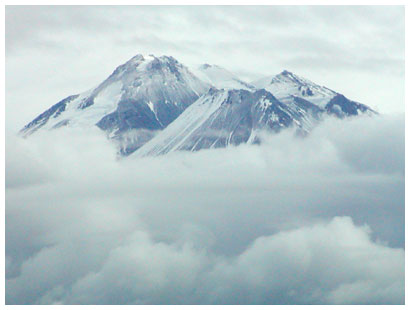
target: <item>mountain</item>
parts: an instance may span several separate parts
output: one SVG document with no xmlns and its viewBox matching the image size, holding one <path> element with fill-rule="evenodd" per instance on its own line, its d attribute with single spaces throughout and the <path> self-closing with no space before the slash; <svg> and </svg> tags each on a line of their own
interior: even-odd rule
<svg viewBox="0 0 410 310">
<path fill-rule="evenodd" d="M 280 101 L 265 89 L 250 91 L 242 89 L 219 90 L 212 88 L 187 109 L 172 123 L 163 131 L 135 152 L 135 156 L 144 156 L 159 155 L 178 150 L 197 151 L 201 149 L 225 147 L 229 145 L 237 145 L 243 143 L 259 143 L 258 133 L 264 130 L 278 133 L 281 129 L 295 126 L 303 133 L 307 133 L 319 120 L 324 110 L 309 102 L 302 99 L 295 101 L 295 106 L 291 108 L 286 104 Z"/>
<path fill-rule="evenodd" d="M 227 70 L 216 65 L 202 65 L 192 71 L 171 56 L 156 57 L 152 55 L 146 56 L 139 54 L 115 69 L 113 73 L 98 86 L 88 91 L 65 98 L 38 116 L 21 130 L 22 136 L 28 136 L 39 130 L 50 130 L 62 127 L 86 127 L 97 126 L 106 133 L 109 138 L 116 142 L 122 155 L 128 155 L 135 152 L 135 156 L 160 155 L 177 150 L 197 151 L 201 149 L 223 147 L 245 143 L 258 143 L 260 131 L 278 132 L 284 128 L 295 127 L 298 133 L 304 135 L 310 132 L 316 124 L 329 115 L 342 118 L 364 114 L 372 115 L 377 112 L 364 105 L 348 99 L 341 94 L 285 70 L 279 74 L 258 80 L 250 84 L 243 81 Z"/>
<path fill-rule="evenodd" d="M 364 105 L 350 100 L 344 96 L 326 87 L 318 85 L 305 78 L 299 76 L 284 69 L 281 73 L 274 76 L 263 78 L 252 83 L 257 88 L 264 88 L 273 94 L 276 98 L 290 107 L 298 105 L 297 101 L 305 100 L 324 110 L 329 114 L 339 117 L 344 117 L 366 113 L 374 113 L 376 112 Z"/>
<path fill-rule="evenodd" d="M 210 84 L 216 88 L 220 89 L 224 88 L 225 89 L 239 89 L 254 90 L 255 88 L 254 86 L 241 80 L 229 71 L 219 66 L 215 65 L 204 64 L 193 70 L 193 73 L 205 82 Z"/>
<path fill-rule="evenodd" d="M 301 98 L 307 100 L 323 109 L 329 100 L 336 95 L 336 92 L 322 86 L 320 86 L 304 78 L 285 70 L 281 72 L 281 73 L 271 77 L 266 77 L 251 83 L 258 88 L 263 88 L 267 90 L 280 100 L 284 102 L 293 102 L 292 98 L 295 97 Z"/>
<path fill-rule="evenodd" d="M 40 129 L 54 129 L 62 126 L 87 127 L 96 125 L 107 133 L 109 137 L 114 139 L 120 144 L 122 153 L 127 154 L 132 152 L 154 136 L 157 131 L 164 128 L 175 119 L 190 105 L 209 89 L 210 85 L 196 77 L 190 70 L 172 57 L 166 56 L 156 57 L 152 55 L 146 56 L 139 54 L 132 58 L 124 64 L 119 66 L 108 78 L 95 88 L 86 92 L 65 98 L 40 115 L 22 129 L 20 133 L 25 136 L 30 135 Z"/>
<path fill-rule="evenodd" d="M 304 135 L 310 132 L 315 125 L 325 117 L 331 115 L 342 118 L 366 113 L 370 115 L 375 113 L 372 109 L 362 104 L 350 100 L 334 91 L 316 84 L 287 71 L 283 72 L 273 77 L 256 81 L 254 89 L 211 89 L 188 108 L 172 123 L 164 130 L 137 151 L 134 156 L 155 156 L 178 150 L 195 151 L 208 148 L 217 148 L 244 143 L 256 143 L 260 142 L 259 133 L 263 131 L 278 132 L 285 128 L 293 127 L 297 129 L 297 133 Z"/>
</svg>

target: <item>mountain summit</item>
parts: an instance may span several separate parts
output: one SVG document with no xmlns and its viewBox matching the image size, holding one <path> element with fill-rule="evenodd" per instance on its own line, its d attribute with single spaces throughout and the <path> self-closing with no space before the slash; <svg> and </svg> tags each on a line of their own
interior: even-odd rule
<svg viewBox="0 0 410 310">
<path fill-rule="evenodd" d="M 166 56 L 156 57 L 152 55 L 146 56 L 140 54 L 135 56 L 125 63 L 116 68 L 108 78 L 95 88 L 80 94 L 67 97 L 43 113 L 23 128 L 21 132 L 25 135 L 29 135 L 41 128 L 46 129 L 54 129 L 62 126 L 87 127 L 96 125 L 103 130 L 110 136 L 121 143 L 123 153 L 130 153 L 150 139 L 156 131 L 164 128 L 175 119 L 191 104 L 209 89 L 210 85 L 202 81 L 192 74 L 189 69 L 172 57 Z M 133 133 L 131 142 L 129 138 L 131 130 Z M 124 141 L 128 145 L 123 145 Z"/>
<path fill-rule="evenodd" d="M 372 114 L 376 113 L 367 106 L 350 100 L 341 94 L 312 82 L 286 70 L 279 74 L 261 79 L 251 83 L 246 83 L 227 70 L 216 65 L 204 64 L 192 71 L 171 56 L 138 55 L 116 68 L 110 76 L 96 87 L 88 91 L 65 98 L 41 114 L 23 128 L 20 133 L 24 136 L 28 136 L 39 130 L 50 130 L 62 127 L 86 127 L 97 126 L 108 134 L 106 135 L 118 144 L 120 153 L 127 155 L 137 150 L 136 156 L 157 155 L 176 150 L 184 150 L 195 151 L 206 148 L 222 147 L 244 143 L 254 143 L 259 141 L 258 133 L 264 130 L 278 132 L 284 128 L 293 126 L 306 135 L 324 116 L 331 115 L 341 118 L 364 114 Z"/>
<path fill-rule="evenodd" d="M 252 83 L 258 88 L 265 88 L 276 96 L 279 100 L 291 102 L 293 97 L 303 98 L 323 109 L 330 99 L 334 97 L 337 93 L 325 87 L 316 84 L 287 70 L 284 70 L 279 74 L 261 79 Z"/>
</svg>

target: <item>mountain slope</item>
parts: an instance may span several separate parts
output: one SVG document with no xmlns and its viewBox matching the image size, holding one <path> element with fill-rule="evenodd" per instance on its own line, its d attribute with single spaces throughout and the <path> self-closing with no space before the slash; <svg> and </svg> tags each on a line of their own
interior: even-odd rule
<svg viewBox="0 0 410 310">
<path fill-rule="evenodd" d="M 215 148 L 244 143 L 257 143 L 259 139 L 259 132 L 265 130 L 277 133 L 284 128 L 292 127 L 296 128 L 298 133 L 303 135 L 309 133 L 316 124 L 329 115 L 341 118 L 363 114 L 372 114 L 377 113 L 365 105 L 349 100 L 344 96 L 325 87 L 320 86 L 308 80 L 286 71 L 271 78 L 258 81 L 254 84 L 260 89 L 211 89 L 188 108 L 172 123 L 163 131 L 136 152 L 134 156 L 146 156 L 159 155 L 178 150 L 196 151 L 206 148 Z"/>
<path fill-rule="evenodd" d="M 290 109 L 283 103 L 279 101 L 269 92 L 263 89 L 252 92 L 243 89 L 237 90 L 218 90 L 213 88 L 188 108 L 169 126 L 136 152 L 135 156 L 159 155 L 178 150 L 196 151 L 206 148 L 212 148 L 225 147 L 229 145 L 237 145 L 241 143 L 251 143 L 258 142 L 258 131 L 265 130 L 278 132 L 283 128 L 294 126 L 303 131 L 309 130 L 318 119 L 319 115 L 323 110 L 305 101 L 301 101 L 298 105 L 298 109 Z"/>
<path fill-rule="evenodd" d="M 24 127 L 20 132 L 24 135 L 29 135 L 40 129 L 54 129 L 62 126 L 87 127 L 96 125 L 107 133 L 111 137 L 122 143 L 126 137 L 127 141 L 122 150 L 123 153 L 130 153 L 151 138 L 156 130 L 160 130 L 164 128 L 175 119 L 202 94 L 209 89 L 210 85 L 202 81 L 190 72 L 187 68 L 172 57 L 164 56 L 160 57 L 137 55 L 124 64 L 116 68 L 110 76 L 96 88 L 78 95 L 70 96 L 53 106 Z M 133 143 L 129 140 L 132 135 Z"/>
<path fill-rule="evenodd" d="M 281 101 L 292 101 L 292 97 L 297 97 L 302 98 L 322 108 L 334 97 L 337 93 L 325 87 L 316 84 L 304 78 L 285 70 L 282 72 L 272 77 L 267 77 L 256 81 L 251 84 L 255 85 L 258 88 L 264 88 L 270 92 Z"/>
<path fill-rule="evenodd" d="M 324 110 L 329 114 L 331 114 L 340 118 L 367 113 L 373 114 L 377 113 L 365 105 L 349 100 L 344 96 L 326 87 L 316 84 L 305 78 L 299 76 L 284 69 L 284 71 L 272 77 L 265 77 L 252 83 L 258 88 L 263 88 L 269 91 L 279 100 L 291 108 L 298 105 L 297 101 L 305 100 Z"/>
</svg>

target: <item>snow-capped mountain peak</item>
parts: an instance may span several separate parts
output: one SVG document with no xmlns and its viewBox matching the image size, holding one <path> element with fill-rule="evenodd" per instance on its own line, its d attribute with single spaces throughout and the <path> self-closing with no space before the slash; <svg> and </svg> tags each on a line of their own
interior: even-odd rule
<svg viewBox="0 0 410 310">
<path fill-rule="evenodd" d="M 138 54 L 122 65 L 116 68 L 109 78 L 103 83 L 112 82 L 117 80 L 121 80 L 124 86 L 131 88 L 138 84 L 136 80 L 143 82 L 147 82 L 151 81 L 155 83 L 161 83 L 165 85 L 176 80 L 178 82 L 182 82 L 193 91 L 197 93 L 202 92 L 210 86 L 208 85 L 204 88 L 204 83 L 198 80 L 198 78 L 191 73 L 187 67 L 186 67 L 171 56 L 164 56 L 157 57 L 152 54 L 145 56 L 141 54 Z"/>
<path fill-rule="evenodd" d="M 307 100 L 323 108 L 337 93 L 323 86 L 321 86 L 303 77 L 297 75 L 289 71 L 285 70 L 279 74 L 263 78 L 252 83 L 258 88 L 264 88 L 271 92 L 277 98 L 285 102 L 293 101 L 292 97 L 299 97 Z"/>
<path fill-rule="evenodd" d="M 85 128 L 96 126 L 106 132 L 108 137 L 116 141 L 122 154 L 129 154 L 139 149 L 135 155 L 157 155 L 176 150 L 194 150 L 257 142 L 259 131 L 264 130 L 276 132 L 292 126 L 302 133 L 308 133 L 319 120 L 330 114 L 342 118 L 354 115 L 376 113 L 367 106 L 350 100 L 344 96 L 286 70 L 279 74 L 261 79 L 251 85 L 241 80 L 232 73 L 217 65 L 203 64 L 192 71 L 171 56 L 159 56 L 138 54 L 116 68 L 111 75 L 96 87 L 88 91 L 65 98 L 37 117 L 20 131 L 25 137 L 40 129 L 54 129 L 62 127 L 80 127 Z"/>
<path fill-rule="evenodd" d="M 126 131 L 144 129 L 144 137 L 135 137 L 136 142 L 132 146 L 127 141 L 127 149 L 122 152 L 131 152 L 152 137 L 152 133 L 147 134 L 146 130 L 151 132 L 165 128 L 171 122 L 201 95 L 209 89 L 210 84 L 204 82 L 191 73 L 188 68 L 169 55 L 157 57 L 153 55 L 146 56 L 139 54 L 117 67 L 110 76 L 95 88 L 80 94 L 68 97 L 43 113 L 27 125 L 21 131 L 23 135 L 29 135 L 41 128 L 46 129 L 54 129 L 62 126 L 87 127 L 96 125 L 113 137 L 120 141 Z"/>
<path fill-rule="evenodd" d="M 292 81 L 292 82 L 297 84 L 300 85 L 314 84 L 314 83 L 289 71 L 287 70 L 283 70 L 282 72 L 278 74 L 272 79 L 271 83 L 273 83 L 281 81 Z"/>
</svg>

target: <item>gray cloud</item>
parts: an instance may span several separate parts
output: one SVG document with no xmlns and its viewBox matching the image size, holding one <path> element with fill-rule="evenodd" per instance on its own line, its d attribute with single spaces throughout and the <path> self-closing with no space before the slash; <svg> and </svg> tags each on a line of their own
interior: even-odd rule
<svg viewBox="0 0 410 310">
<path fill-rule="evenodd" d="M 64 128 L 23 139 L 7 135 L 6 152 L 6 303 L 110 303 L 240 303 L 395 304 L 404 302 L 404 117 L 383 116 L 350 120 L 329 120 L 304 139 L 296 138 L 291 130 L 278 135 L 267 135 L 260 146 L 242 145 L 234 148 L 207 150 L 195 153 L 173 153 L 163 157 L 117 160 L 113 146 L 98 129 L 87 133 Z"/>
<path fill-rule="evenodd" d="M 123 303 L 150 304 L 154 303 L 183 304 L 199 303 L 212 304 L 218 303 L 231 304 L 275 304 L 336 303 L 362 303 L 366 304 L 403 302 L 404 277 L 402 270 L 404 266 L 404 251 L 390 249 L 370 241 L 366 227 L 356 227 L 348 217 L 334 219 L 329 223 L 323 223 L 256 239 L 248 249 L 232 260 L 217 256 L 210 257 L 188 245 L 178 246 L 155 242 L 142 232 L 136 232 L 130 236 L 126 243 L 111 251 L 101 270 L 97 272 L 91 272 L 77 281 L 69 293 L 61 288 L 54 288 L 44 297 L 42 301 L 52 301 L 58 298 L 66 303 L 88 304 L 92 300 L 100 304 Z M 108 290 L 105 283 L 119 283 Z M 345 250 L 350 248 L 350 252 L 347 256 Z M 59 263 L 64 264 L 70 257 Z M 363 259 L 368 263 L 363 267 Z"/>
<path fill-rule="evenodd" d="M 404 176 L 404 164 L 405 160 L 404 156 L 405 152 L 404 147 L 404 115 L 384 119 L 384 121 L 377 121 L 373 122 L 368 119 L 364 119 L 360 122 L 353 121 L 351 124 L 347 125 L 350 130 L 356 133 L 354 138 L 346 135 L 343 128 L 335 133 L 334 139 L 339 151 L 340 157 L 357 170 L 362 172 L 385 173 L 402 173 Z M 327 126 L 339 126 L 334 123 Z M 364 143 L 367 147 L 363 148 Z"/>
</svg>

